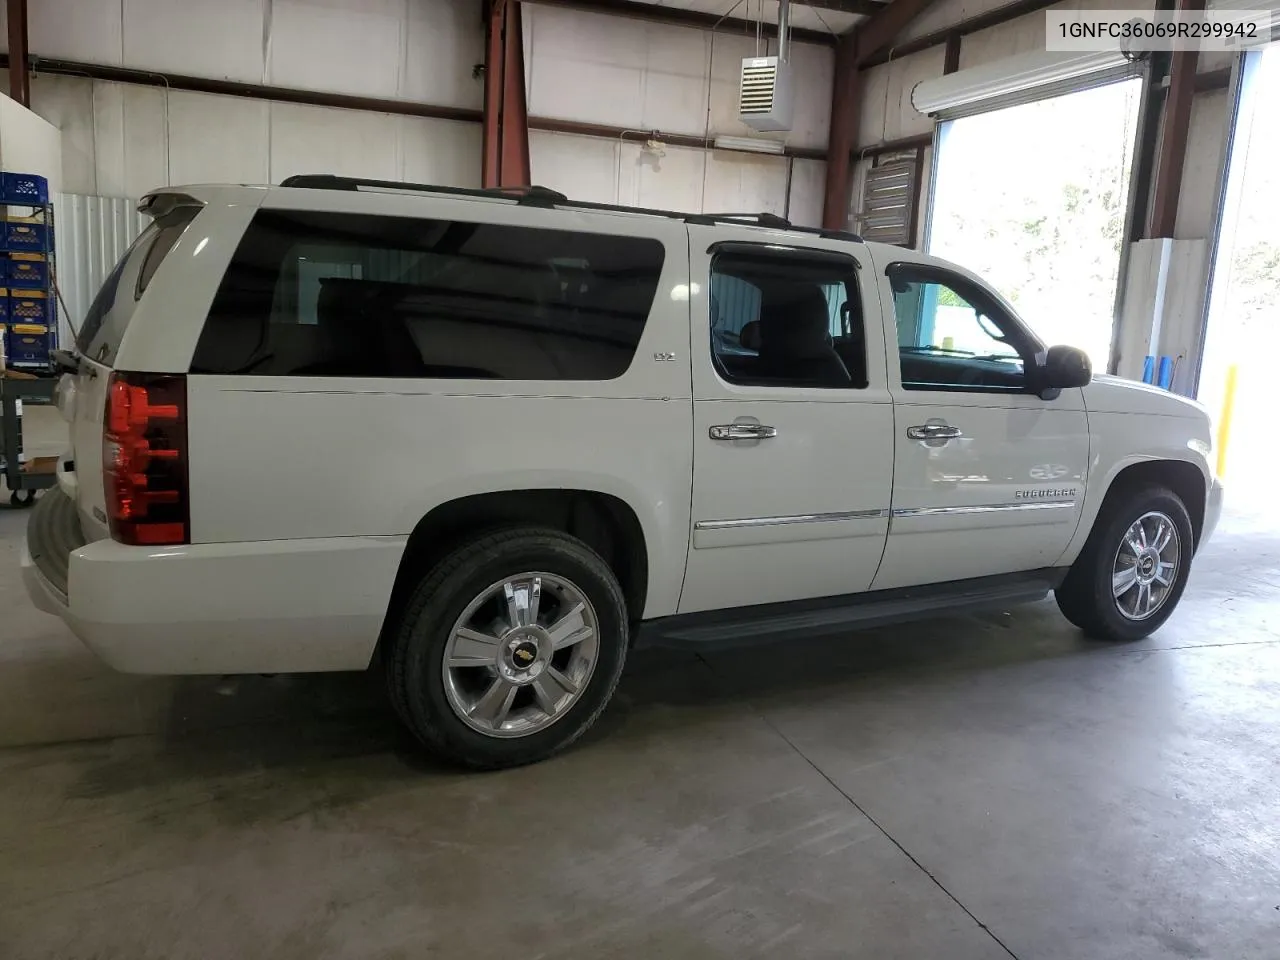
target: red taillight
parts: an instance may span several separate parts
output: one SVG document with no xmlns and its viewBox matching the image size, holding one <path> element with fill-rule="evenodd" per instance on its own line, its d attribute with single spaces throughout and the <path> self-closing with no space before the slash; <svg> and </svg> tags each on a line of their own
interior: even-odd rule
<svg viewBox="0 0 1280 960">
<path fill-rule="evenodd" d="M 184 376 L 128 373 L 113 373 L 109 384 L 104 420 L 103 469 L 106 504 L 111 536 L 119 542 L 137 545 L 167 545 L 189 543 L 189 507 L 187 499 L 187 469 L 186 384 Z"/>
</svg>

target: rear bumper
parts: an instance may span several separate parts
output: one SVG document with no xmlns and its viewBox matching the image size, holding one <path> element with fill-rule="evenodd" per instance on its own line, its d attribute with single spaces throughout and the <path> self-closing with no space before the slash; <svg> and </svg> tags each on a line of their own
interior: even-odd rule
<svg viewBox="0 0 1280 960">
<path fill-rule="evenodd" d="M 48 549 L 33 515 L 21 556 L 24 583 L 33 602 L 41 610 L 59 616 L 90 649 L 113 668 L 134 674 L 224 674 L 361 670 L 367 666 L 375 649 L 406 537 L 337 538 L 196 545 L 157 548 L 125 546 L 106 539 L 79 546 L 69 552 L 65 587 L 48 561 Z M 44 499 L 66 497 L 51 489 L 36 507 L 51 511 L 59 506 Z"/>
</svg>

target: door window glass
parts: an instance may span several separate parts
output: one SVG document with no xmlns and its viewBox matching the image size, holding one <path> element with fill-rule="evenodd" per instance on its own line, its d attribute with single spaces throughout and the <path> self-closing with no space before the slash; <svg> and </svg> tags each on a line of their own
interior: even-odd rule
<svg viewBox="0 0 1280 960">
<path fill-rule="evenodd" d="M 710 295 L 712 353 L 719 374 L 730 382 L 749 385 L 863 389 L 867 384 L 863 324 L 854 263 L 849 257 L 813 251 L 774 251 L 748 244 L 726 244 L 713 259 Z"/>
<path fill-rule="evenodd" d="M 1025 388 L 1026 345 L 1017 326 L 980 292 L 963 281 L 951 282 L 931 276 L 913 275 L 909 269 L 890 269 L 902 384 L 905 389 L 931 389 L 1017 391 Z"/>
</svg>

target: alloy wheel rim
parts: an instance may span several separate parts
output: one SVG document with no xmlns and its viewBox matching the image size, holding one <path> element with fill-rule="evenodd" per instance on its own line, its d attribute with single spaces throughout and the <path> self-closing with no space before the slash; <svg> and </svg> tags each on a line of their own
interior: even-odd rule
<svg viewBox="0 0 1280 960">
<path fill-rule="evenodd" d="M 1112 591 L 1118 612 L 1128 620 L 1141 621 L 1154 616 L 1165 604 L 1172 592 L 1179 570 L 1181 544 L 1177 528 L 1170 516 L 1158 511 L 1150 511 L 1137 518 L 1125 531 L 1118 546 L 1113 565 Z"/>
<path fill-rule="evenodd" d="M 593 674 L 599 654 L 599 624 L 595 610 L 583 591 L 567 578 L 545 572 L 526 572 L 494 582 L 477 595 L 453 624 L 443 655 L 445 690 L 450 707 L 467 726 L 487 736 L 501 738 L 525 737 L 540 732 L 563 717 L 580 698 Z"/>
</svg>

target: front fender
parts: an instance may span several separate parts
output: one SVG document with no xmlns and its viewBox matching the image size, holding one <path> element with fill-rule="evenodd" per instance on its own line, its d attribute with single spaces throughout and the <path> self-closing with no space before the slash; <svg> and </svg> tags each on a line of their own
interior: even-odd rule
<svg viewBox="0 0 1280 960">
<path fill-rule="evenodd" d="M 1091 458 L 1080 522 L 1074 535 L 1059 561 L 1060 566 L 1069 565 L 1079 555 L 1099 515 L 1106 498 L 1117 477 L 1131 467 L 1143 463 L 1176 461 L 1194 466 L 1204 482 L 1205 505 L 1201 541 L 1211 530 L 1211 521 L 1216 523 L 1216 515 L 1211 515 L 1215 484 L 1207 417 L 1202 424 L 1198 418 L 1115 413 L 1094 413 L 1089 413 Z"/>
</svg>

